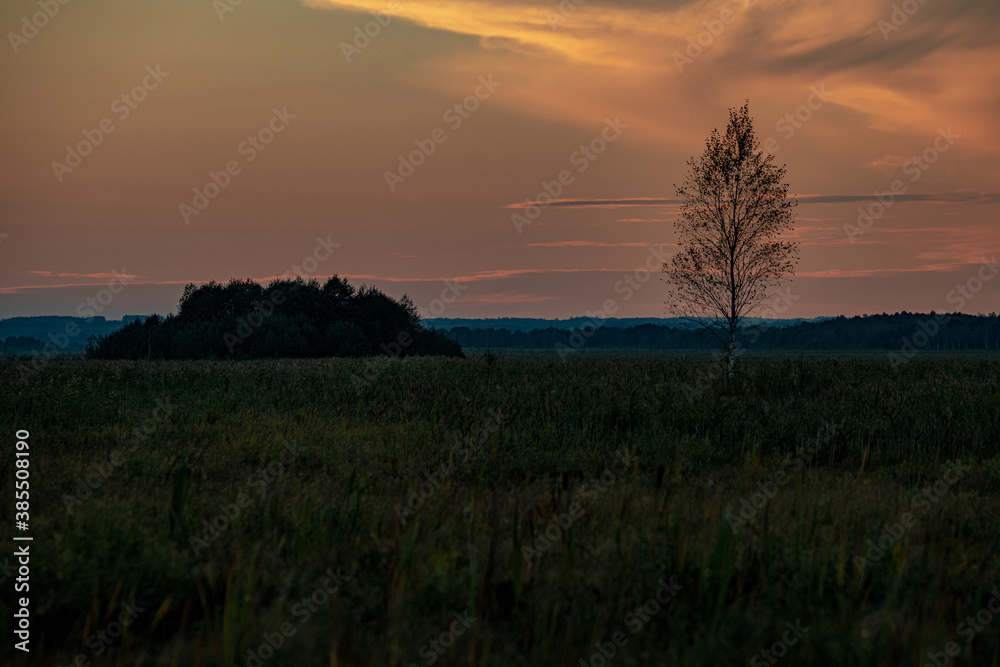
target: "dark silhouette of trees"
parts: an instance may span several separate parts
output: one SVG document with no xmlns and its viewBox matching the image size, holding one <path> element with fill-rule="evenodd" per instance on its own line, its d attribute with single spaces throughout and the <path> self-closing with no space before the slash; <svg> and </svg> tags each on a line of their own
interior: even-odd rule
<svg viewBox="0 0 1000 667">
<path fill-rule="evenodd" d="M 249 280 L 232 280 L 227 284 L 213 282 L 199 286 L 187 284 L 180 300 L 177 314 L 162 318 L 157 316 L 136 320 L 110 334 L 92 340 L 87 349 L 91 358 L 118 359 L 233 359 L 331 357 L 437 355 L 462 356 L 461 345 L 442 334 L 424 327 L 411 300 L 405 296 L 397 302 L 374 287 L 355 288 L 335 275 L 321 286 L 317 280 L 276 280 L 265 286 Z"/>
<path fill-rule="evenodd" d="M 940 315 L 932 314 L 904 313 L 832 318 L 821 321 L 805 322 L 789 326 L 743 327 L 736 332 L 736 340 L 747 349 L 802 351 L 815 350 L 876 351 L 898 354 L 902 359 L 919 352 L 970 350 L 1000 352 L 1000 315 L 973 315 L 958 313 Z M 579 336 L 578 330 L 549 327 L 522 331 L 511 331 L 506 329 L 454 327 L 447 334 L 467 349 L 575 350 L 580 349 L 685 350 L 717 348 L 717 340 L 703 329 L 673 327 L 650 324 L 629 327 L 603 326 Z"/>
<path fill-rule="evenodd" d="M 46 344 L 45 342 L 36 338 L 29 336 L 10 336 L 0 343 L 0 354 L 19 355 L 25 355 L 42 351 Z"/>
<path fill-rule="evenodd" d="M 797 260 L 797 243 L 779 240 L 780 233 L 793 230 L 795 201 L 787 197 L 788 185 L 782 182 L 786 169 L 774 165 L 774 156 L 760 149 L 747 104 L 738 109 L 730 109 L 730 120 L 724 136 L 714 129 L 701 157 L 688 160 L 690 172 L 676 193 L 683 201 L 679 217 L 675 223 L 680 251 L 663 267 L 670 287 L 669 307 L 678 314 L 691 318 L 716 335 L 728 350 L 729 376 L 733 376 L 736 354 L 736 335 L 744 318 L 760 307 L 785 277 L 792 274 Z"/>
</svg>

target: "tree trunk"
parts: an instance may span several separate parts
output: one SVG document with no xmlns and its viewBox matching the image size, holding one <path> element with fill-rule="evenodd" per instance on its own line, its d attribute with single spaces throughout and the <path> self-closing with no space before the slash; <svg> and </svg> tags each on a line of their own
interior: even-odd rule
<svg viewBox="0 0 1000 667">
<path fill-rule="evenodd" d="M 735 330 L 730 330 L 730 339 L 728 349 L 728 376 L 731 381 L 734 377 L 735 359 L 736 353 L 735 334 Z"/>
</svg>

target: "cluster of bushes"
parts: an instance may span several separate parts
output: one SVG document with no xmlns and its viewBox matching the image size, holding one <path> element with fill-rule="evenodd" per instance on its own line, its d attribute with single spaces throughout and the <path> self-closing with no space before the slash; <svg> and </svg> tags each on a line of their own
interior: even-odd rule
<svg viewBox="0 0 1000 667">
<path fill-rule="evenodd" d="M 442 334 L 424 327 L 411 300 L 405 296 L 397 302 L 374 287 L 355 288 L 335 275 L 321 286 L 317 280 L 275 280 L 265 287 L 250 280 L 233 280 L 226 284 L 212 282 L 203 286 L 187 285 L 181 298 L 177 314 L 163 318 L 155 315 L 143 320 L 136 320 L 114 332 L 92 340 L 88 347 L 88 357 L 103 359 L 254 359 L 261 358 L 350 357 L 388 354 L 392 356 L 427 355 L 463 356 L 460 345 Z"/>
</svg>

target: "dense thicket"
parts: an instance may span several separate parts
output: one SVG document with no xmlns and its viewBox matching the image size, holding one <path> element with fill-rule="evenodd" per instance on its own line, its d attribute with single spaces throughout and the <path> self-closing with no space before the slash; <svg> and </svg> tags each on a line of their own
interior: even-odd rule
<svg viewBox="0 0 1000 667">
<path fill-rule="evenodd" d="M 925 350 L 1000 350 L 1000 318 L 995 313 L 988 316 L 919 314 L 903 313 L 848 317 L 843 316 L 819 322 L 807 322 L 787 327 L 752 327 L 740 329 L 736 341 L 745 348 L 787 350 L 879 350 L 902 351 Z M 677 328 L 649 324 L 633 327 L 602 327 L 571 330 L 552 328 L 513 332 L 506 329 L 473 329 L 462 327 L 449 329 L 448 335 L 466 348 L 565 349 L 719 349 L 718 340 L 700 330 Z"/>
<path fill-rule="evenodd" d="M 203 286 L 187 285 L 180 301 L 178 313 L 164 318 L 157 316 L 135 321 L 110 334 L 94 339 L 88 347 L 90 358 L 113 359 L 229 359 L 329 357 L 437 355 L 462 356 L 460 345 L 438 332 L 429 330 L 423 326 L 412 302 L 405 296 L 397 302 L 374 287 L 355 288 L 335 275 L 321 286 L 317 280 L 276 280 L 265 286 L 249 280 L 233 280 L 226 284 L 212 282 Z"/>
</svg>

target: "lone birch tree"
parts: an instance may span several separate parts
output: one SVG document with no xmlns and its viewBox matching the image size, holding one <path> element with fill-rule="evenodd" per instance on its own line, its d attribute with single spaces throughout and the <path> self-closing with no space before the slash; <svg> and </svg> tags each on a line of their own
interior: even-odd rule
<svg viewBox="0 0 1000 667">
<path fill-rule="evenodd" d="M 737 348 L 736 335 L 743 319 L 755 311 L 784 279 L 793 275 L 798 259 L 798 243 L 778 238 L 783 233 L 794 229 L 793 207 L 798 203 L 787 196 L 788 184 L 782 182 L 787 170 L 774 164 L 774 156 L 761 150 L 754 130 L 748 102 L 738 109 L 730 109 L 729 123 L 723 136 L 716 128 L 710 136 L 702 157 L 688 160 L 689 171 L 683 185 L 676 187 L 677 196 L 682 200 L 679 216 L 675 223 L 680 251 L 663 268 L 669 288 L 668 308 L 679 315 L 692 319 L 719 338 L 728 354 L 729 377 L 733 378 Z"/>
</svg>

